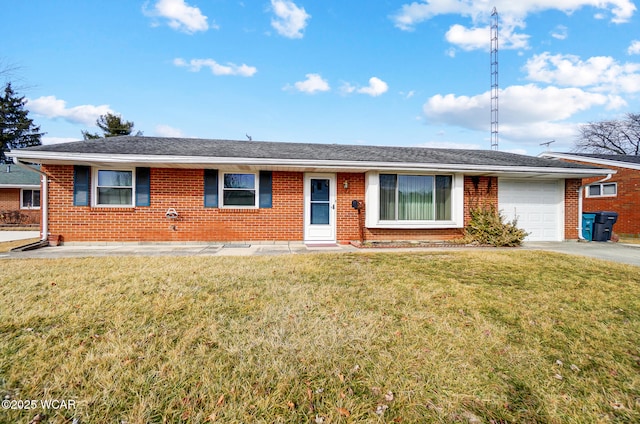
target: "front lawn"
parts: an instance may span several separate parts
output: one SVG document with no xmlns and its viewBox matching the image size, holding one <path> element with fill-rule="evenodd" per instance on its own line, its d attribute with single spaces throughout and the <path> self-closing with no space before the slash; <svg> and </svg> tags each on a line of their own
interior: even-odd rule
<svg viewBox="0 0 640 424">
<path fill-rule="evenodd" d="M 28 422 L 38 413 L 47 415 L 43 423 L 145 423 L 349 423 L 353 422 L 530 423 L 640 422 L 640 268 L 578 257 L 521 250 L 471 250 L 462 252 L 321 254 L 266 257 L 137 257 L 43 260 L 3 260 L 0 276 L 0 395 L 4 401 L 0 423 Z M 57 407 L 21 409 L 18 400 L 59 400 Z"/>
</svg>

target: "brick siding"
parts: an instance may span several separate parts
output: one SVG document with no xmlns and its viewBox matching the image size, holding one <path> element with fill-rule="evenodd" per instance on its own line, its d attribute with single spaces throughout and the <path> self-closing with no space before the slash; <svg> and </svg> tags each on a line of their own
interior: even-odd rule
<svg viewBox="0 0 640 424">
<path fill-rule="evenodd" d="M 19 211 L 24 217 L 22 224 L 40 224 L 41 209 L 21 209 L 20 206 L 21 202 L 20 201 L 21 190 L 18 188 L 4 188 L 0 190 L 0 212 L 10 212 Z"/>
<path fill-rule="evenodd" d="M 184 169 L 152 168 L 150 172 L 150 184 L 151 202 L 149 207 L 108 208 L 73 205 L 73 166 L 61 165 L 43 165 L 42 170 L 49 175 L 49 226 L 51 235 L 62 236 L 64 241 L 151 242 L 178 242 L 201 241 L 205 242 L 244 241 L 302 241 L 304 236 L 304 200 L 303 196 L 304 172 L 272 172 L 272 208 L 246 209 L 204 208 L 204 171 L 200 169 Z M 353 240 L 449 240 L 461 237 L 463 233 L 461 228 L 414 230 L 380 229 L 365 228 L 365 173 L 336 173 L 337 240 L 343 244 Z M 464 177 L 464 224 L 470 219 L 469 207 L 498 204 L 498 179 L 494 177 Z M 165 217 L 168 208 L 173 208 L 180 214 L 176 220 Z M 352 207 L 352 200 L 360 201 L 363 207 L 359 210 Z M 348 188 L 344 188 L 344 181 L 348 181 Z"/>
<path fill-rule="evenodd" d="M 606 166 L 607 169 L 612 169 L 618 171 L 605 183 L 617 183 L 617 196 L 613 197 L 608 197 L 590 198 L 583 194 L 583 212 L 608 211 L 618 212 L 618 219 L 613 228 L 614 233 L 624 236 L 633 237 L 640 237 L 640 171 L 622 167 Z M 582 184 L 588 185 L 604 178 L 602 177 L 595 177 L 582 179 Z M 594 163 L 586 161 L 572 161 L 571 162 L 585 164 L 594 166 Z M 605 166 L 595 164 L 597 166 L 605 167 Z"/>
</svg>

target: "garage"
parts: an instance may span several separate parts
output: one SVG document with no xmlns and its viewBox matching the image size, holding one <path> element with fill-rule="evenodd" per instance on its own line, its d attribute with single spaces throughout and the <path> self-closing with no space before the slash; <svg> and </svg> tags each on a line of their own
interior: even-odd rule
<svg viewBox="0 0 640 424">
<path fill-rule="evenodd" d="M 527 241 L 560 241 L 564 239 L 564 225 L 563 206 L 564 180 L 524 180 L 500 178 L 498 182 L 498 200 L 499 208 L 506 219 L 510 221 L 517 217 L 518 227 L 528 232 Z"/>
</svg>

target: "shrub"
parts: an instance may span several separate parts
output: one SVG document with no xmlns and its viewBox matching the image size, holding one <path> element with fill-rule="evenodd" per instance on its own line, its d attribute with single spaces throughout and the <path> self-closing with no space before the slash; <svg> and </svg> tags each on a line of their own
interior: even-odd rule
<svg viewBox="0 0 640 424">
<path fill-rule="evenodd" d="M 6 210 L 4 211 L 0 211 L 0 223 L 5 224 L 23 224 L 28 223 L 30 218 L 28 215 L 24 214 L 18 210 Z"/>
<path fill-rule="evenodd" d="M 471 219 L 465 229 L 465 235 L 464 239 L 466 243 L 494 246 L 497 247 L 509 247 L 520 246 L 522 242 L 528 233 L 517 227 L 517 219 L 505 222 L 504 216 L 493 206 L 484 206 L 470 209 Z"/>
</svg>

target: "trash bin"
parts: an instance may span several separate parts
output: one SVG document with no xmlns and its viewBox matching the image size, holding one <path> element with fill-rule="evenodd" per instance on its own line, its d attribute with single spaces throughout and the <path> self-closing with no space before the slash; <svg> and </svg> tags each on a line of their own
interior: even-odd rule
<svg viewBox="0 0 640 424">
<path fill-rule="evenodd" d="M 593 239 L 593 227 L 596 215 L 597 214 L 588 212 L 582 214 L 582 235 L 585 240 L 592 241 Z"/>
<path fill-rule="evenodd" d="M 615 212 L 599 211 L 601 212 L 595 212 L 595 217 L 593 227 L 593 241 L 605 242 L 610 240 L 613 232 L 613 226 L 617 220 L 618 214 Z"/>
</svg>

